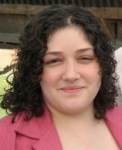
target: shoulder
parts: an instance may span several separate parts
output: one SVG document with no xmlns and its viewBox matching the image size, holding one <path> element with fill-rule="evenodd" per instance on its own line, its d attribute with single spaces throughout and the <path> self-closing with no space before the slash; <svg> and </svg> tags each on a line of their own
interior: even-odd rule
<svg viewBox="0 0 122 150">
<path fill-rule="evenodd" d="M 0 130 L 2 127 L 3 125 L 3 127 L 6 126 L 13 124 L 12 123 L 12 115 L 7 115 L 9 116 L 6 116 L 0 119 L 0 128 L 1 126 Z"/>
<path fill-rule="evenodd" d="M 5 117 L 1 119 L 0 120 L 0 139 L 1 137 L 0 141 L 0 145 L 1 149 L 7 150 L 10 149 L 10 150 L 13 149 L 14 144 L 13 144 L 15 141 L 15 134 L 14 129 L 15 125 L 16 124 L 12 123 L 12 115 L 10 115 Z"/>
<path fill-rule="evenodd" d="M 13 130 L 14 124 L 12 122 L 12 115 L 8 115 L 8 116 L 3 117 L 5 118 L 0 119 L 0 136 L 1 138 L 3 132 L 4 134 L 3 135 L 9 134 L 8 133 L 9 131 L 9 133 Z"/>
<path fill-rule="evenodd" d="M 15 134 L 15 129 L 17 125 L 20 118 L 20 115 L 17 116 L 14 123 L 12 123 L 12 120 L 14 116 L 13 114 L 9 115 L 8 115 L 0 119 L 0 137 L 3 137 L 11 135 L 11 136 Z"/>
<path fill-rule="evenodd" d="M 118 122 L 119 122 L 119 125 L 122 126 L 122 106 L 117 106 L 111 109 L 106 112 L 106 116 L 105 117 L 108 122 L 111 122 L 115 124 Z"/>
<path fill-rule="evenodd" d="M 117 106 L 107 111 L 106 115 L 109 117 L 121 117 L 122 115 L 122 106 Z"/>
<path fill-rule="evenodd" d="M 117 106 L 119 107 L 115 107 L 107 111 L 105 120 L 107 125 L 113 136 L 116 140 L 116 141 L 120 147 L 121 149 L 122 147 L 122 106 Z"/>
</svg>

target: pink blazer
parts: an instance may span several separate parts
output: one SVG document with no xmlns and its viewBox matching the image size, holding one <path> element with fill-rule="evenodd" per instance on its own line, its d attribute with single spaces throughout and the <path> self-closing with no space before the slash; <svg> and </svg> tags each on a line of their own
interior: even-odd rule
<svg viewBox="0 0 122 150">
<path fill-rule="evenodd" d="M 63 149 L 59 138 L 55 128 L 53 122 L 51 118 L 50 112 L 47 110 L 46 110 L 43 116 L 38 118 L 34 117 L 29 121 L 24 121 L 23 118 L 24 117 L 23 114 L 22 114 L 16 118 L 16 123 L 12 124 L 11 122 L 12 116 L 8 116 L 0 120 L 0 150 L 61 150 Z M 115 107 L 107 112 L 106 114 L 105 121 L 112 134 L 120 148 L 122 150 L 122 107 Z"/>
</svg>

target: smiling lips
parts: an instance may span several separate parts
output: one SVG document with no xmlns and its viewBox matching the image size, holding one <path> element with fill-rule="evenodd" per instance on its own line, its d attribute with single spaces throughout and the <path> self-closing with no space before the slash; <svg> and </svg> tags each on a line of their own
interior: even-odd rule
<svg viewBox="0 0 122 150">
<path fill-rule="evenodd" d="M 69 87 L 65 87 L 61 88 L 62 91 L 68 93 L 77 93 L 81 91 L 81 89 L 85 88 L 84 87 L 78 86 L 67 86 Z"/>
</svg>

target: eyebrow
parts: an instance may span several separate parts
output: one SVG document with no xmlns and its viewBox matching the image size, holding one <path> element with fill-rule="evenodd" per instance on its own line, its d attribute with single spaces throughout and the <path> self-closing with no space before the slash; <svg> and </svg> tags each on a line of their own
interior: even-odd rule
<svg viewBox="0 0 122 150">
<path fill-rule="evenodd" d="M 85 48 L 79 49 L 75 52 L 79 53 L 83 53 L 87 51 L 93 51 L 95 49 L 92 47 L 88 48 Z"/>
<path fill-rule="evenodd" d="M 83 53 L 87 51 L 91 51 L 92 50 L 93 52 L 94 48 L 90 47 L 91 48 L 84 48 L 76 50 L 76 53 Z M 60 51 L 50 51 L 52 52 L 48 52 L 44 55 L 59 55 L 63 53 Z"/>
</svg>

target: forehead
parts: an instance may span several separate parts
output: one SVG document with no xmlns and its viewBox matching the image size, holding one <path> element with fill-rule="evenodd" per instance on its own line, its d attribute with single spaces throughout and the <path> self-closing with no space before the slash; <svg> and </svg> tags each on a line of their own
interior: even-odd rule
<svg viewBox="0 0 122 150">
<path fill-rule="evenodd" d="M 74 26 L 69 26 L 71 27 L 67 27 L 59 29 L 56 31 L 51 35 L 49 37 L 47 44 L 47 52 L 56 51 L 65 51 L 63 52 L 69 51 L 71 52 L 73 50 L 79 52 L 88 50 L 87 51 L 93 50 L 93 46 L 88 37 L 87 36 L 87 35 L 83 30 L 78 27 Z"/>
<path fill-rule="evenodd" d="M 52 34 L 48 36 L 48 42 L 49 42 L 55 39 L 56 37 L 56 39 L 60 37 L 60 38 L 64 35 L 66 37 L 69 35 L 71 39 L 72 35 L 73 34 L 74 34 L 73 37 L 76 37 L 74 36 L 79 34 L 81 37 L 84 33 L 84 36 L 88 36 L 87 35 L 83 29 L 81 26 L 81 28 L 77 26 L 73 25 L 71 25 L 69 26 L 63 27 L 58 29 L 51 33 Z"/>
</svg>

